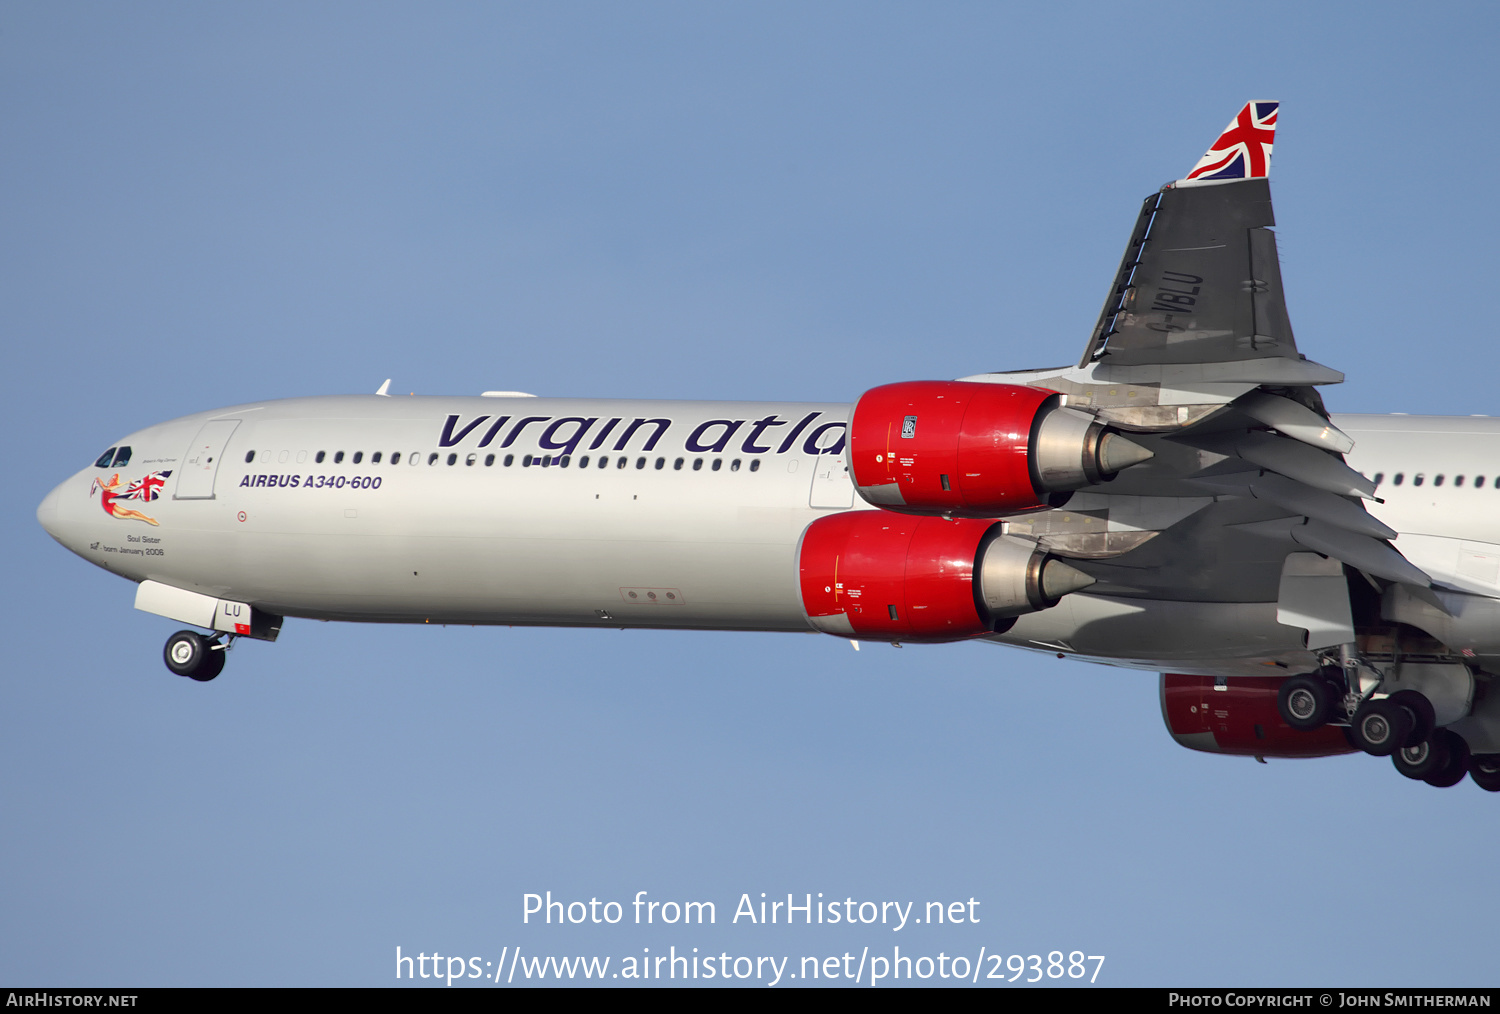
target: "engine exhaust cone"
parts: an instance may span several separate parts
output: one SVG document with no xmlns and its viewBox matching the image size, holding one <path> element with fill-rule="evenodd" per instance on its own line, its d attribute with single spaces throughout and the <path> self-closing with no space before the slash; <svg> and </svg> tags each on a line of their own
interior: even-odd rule
<svg viewBox="0 0 1500 1014">
<path fill-rule="evenodd" d="M 1056 601 L 1065 595 L 1096 583 L 1096 579 L 1057 559 L 1052 559 L 1047 561 L 1042 573 L 1041 582 L 1041 590 L 1048 600 Z"/>
<path fill-rule="evenodd" d="M 1112 476 L 1129 467 L 1154 457 L 1154 452 L 1116 433 L 1107 433 L 1101 438 L 1098 456 L 1100 468 L 1105 475 Z"/>
</svg>

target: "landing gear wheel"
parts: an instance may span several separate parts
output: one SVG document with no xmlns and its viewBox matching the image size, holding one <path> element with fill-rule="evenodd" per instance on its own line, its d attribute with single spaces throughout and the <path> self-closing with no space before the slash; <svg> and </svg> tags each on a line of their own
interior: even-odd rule
<svg viewBox="0 0 1500 1014">
<path fill-rule="evenodd" d="M 1366 702 L 1357 710 L 1350 727 L 1351 740 L 1363 751 L 1374 756 L 1388 756 L 1405 743 L 1410 732 L 1413 720 L 1408 710 L 1386 698 Z"/>
<path fill-rule="evenodd" d="M 183 630 L 176 633 L 169 638 L 164 649 L 164 659 L 167 666 L 173 673 L 200 681 L 212 680 L 223 670 L 225 653 L 207 638 L 192 631 Z"/>
<path fill-rule="evenodd" d="M 1415 690 L 1401 690 L 1389 696 L 1388 700 L 1406 709 L 1413 717 L 1413 729 L 1402 746 L 1415 747 L 1427 741 L 1431 738 L 1436 727 L 1434 709 L 1426 696 Z"/>
<path fill-rule="evenodd" d="M 224 667 L 226 658 L 225 649 L 210 642 L 210 649 L 199 672 L 189 675 L 192 679 L 202 682 L 210 681 L 220 674 Z"/>
<path fill-rule="evenodd" d="M 1455 785 L 1464 778 L 1468 771 L 1470 756 L 1468 745 L 1462 737 L 1446 729 L 1440 729 L 1435 732 L 1431 742 L 1446 754 L 1446 763 L 1438 770 L 1424 779 L 1427 784 L 1437 787 L 1449 787 Z"/>
<path fill-rule="evenodd" d="M 1280 717 L 1290 728 L 1307 731 L 1314 730 L 1326 724 L 1341 695 L 1336 693 L 1331 683 L 1318 675 L 1293 676 L 1284 680 L 1278 693 L 1277 704 Z"/>
<path fill-rule="evenodd" d="M 1444 770 L 1449 758 L 1444 744 L 1439 738 L 1437 742 L 1431 740 L 1396 750 L 1391 756 L 1396 770 L 1405 777 L 1415 780 L 1424 781 L 1435 773 Z"/>
<path fill-rule="evenodd" d="M 1482 754 L 1471 756 L 1469 764 L 1469 771 L 1470 779 L 1480 788 L 1490 792 L 1500 792 L 1500 754 Z"/>
</svg>

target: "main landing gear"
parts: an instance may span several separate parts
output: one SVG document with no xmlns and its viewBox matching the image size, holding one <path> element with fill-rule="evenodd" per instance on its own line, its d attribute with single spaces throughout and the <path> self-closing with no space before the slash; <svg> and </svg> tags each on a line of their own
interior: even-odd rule
<svg viewBox="0 0 1500 1014">
<path fill-rule="evenodd" d="M 1344 693 L 1342 685 L 1320 673 L 1290 677 L 1284 681 L 1278 695 L 1278 709 L 1283 720 L 1292 728 L 1309 732 L 1321 727 L 1334 717 L 1335 710 L 1343 699 Z"/>
<path fill-rule="evenodd" d="M 1350 737 L 1355 746 L 1374 756 L 1393 755 L 1404 748 L 1414 748 L 1428 741 L 1434 735 L 1435 717 L 1432 706 L 1425 696 L 1415 690 L 1403 690 L 1382 699 L 1366 701 L 1358 707 L 1350 723 Z"/>
<path fill-rule="evenodd" d="M 1390 756 L 1397 771 L 1408 778 L 1441 788 L 1455 785 L 1467 775 L 1485 791 L 1500 792 L 1500 754 L 1471 755 L 1467 740 L 1448 728 L 1437 728 L 1433 705 L 1423 693 L 1407 688 L 1378 699 L 1369 696 L 1380 685 L 1362 679 L 1364 663 L 1351 653 L 1344 656 L 1342 665 L 1328 665 L 1315 673 L 1286 678 L 1278 694 L 1278 711 L 1284 723 L 1297 730 L 1313 730 L 1330 723 L 1346 725 L 1345 733 L 1351 745 L 1373 756 Z M 1347 691 L 1346 687 L 1362 685 L 1363 693 Z"/>
<path fill-rule="evenodd" d="M 232 636 L 223 639 L 219 636 L 208 637 L 189 630 L 183 630 L 174 634 L 168 639 L 164 648 L 164 658 L 167 668 L 176 674 L 202 682 L 213 680 L 222 670 L 225 662 L 225 654 L 233 640 Z"/>
<path fill-rule="evenodd" d="M 1469 770 L 1470 779 L 1480 788 L 1490 792 L 1500 792 L 1500 754 L 1478 754 L 1471 757 L 1469 761 Z"/>
<path fill-rule="evenodd" d="M 1456 784 L 1463 779 L 1470 765 L 1470 752 L 1467 744 L 1461 737 L 1447 729 L 1439 729 L 1428 739 L 1413 746 L 1401 748 L 1392 754 L 1394 766 L 1404 776 L 1439 787 L 1448 787 Z"/>
</svg>

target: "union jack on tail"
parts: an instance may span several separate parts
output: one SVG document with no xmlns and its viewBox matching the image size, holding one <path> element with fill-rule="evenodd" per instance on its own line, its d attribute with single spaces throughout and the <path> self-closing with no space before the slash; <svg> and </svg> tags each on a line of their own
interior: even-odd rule
<svg viewBox="0 0 1500 1014">
<path fill-rule="evenodd" d="M 1251 101 L 1245 105 L 1207 152 L 1180 183 L 1264 178 L 1268 175 L 1279 103 L 1274 101 Z"/>
</svg>

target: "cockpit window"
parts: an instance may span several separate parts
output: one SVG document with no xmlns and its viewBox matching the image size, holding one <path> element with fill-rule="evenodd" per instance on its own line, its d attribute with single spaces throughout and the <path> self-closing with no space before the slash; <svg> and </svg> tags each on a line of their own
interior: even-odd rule
<svg viewBox="0 0 1500 1014">
<path fill-rule="evenodd" d="M 95 463 L 95 467 L 100 468 L 106 468 L 111 465 L 116 449 L 117 448 L 111 447 L 98 458 Z"/>
<path fill-rule="evenodd" d="M 116 452 L 113 461 L 113 467 L 123 467 L 128 464 L 132 453 L 132 448 L 129 446 L 120 446 Z"/>
</svg>

